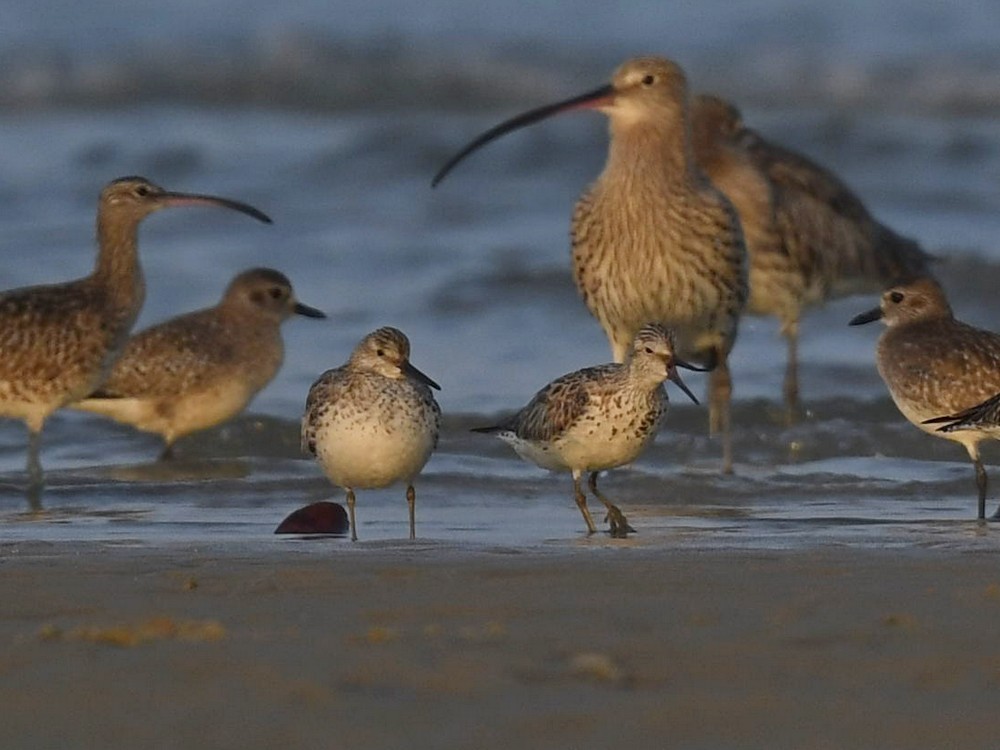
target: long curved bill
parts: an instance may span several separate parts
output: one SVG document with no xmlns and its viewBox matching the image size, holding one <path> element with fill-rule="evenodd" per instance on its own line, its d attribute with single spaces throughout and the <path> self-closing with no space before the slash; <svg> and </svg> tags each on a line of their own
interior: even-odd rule
<svg viewBox="0 0 1000 750">
<path fill-rule="evenodd" d="M 849 321 L 849 326 L 855 326 L 870 323 L 880 319 L 884 316 L 881 308 L 877 307 L 873 309 L 857 315 Z"/>
<path fill-rule="evenodd" d="M 207 195 L 166 191 L 158 197 L 163 203 L 174 206 L 195 205 L 210 205 L 217 206 L 240 212 L 267 224 L 273 223 L 270 217 L 258 209 L 248 204 L 222 197 Z"/>
<path fill-rule="evenodd" d="M 401 368 L 403 372 L 430 387 L 437 390 L 441 390 L 440 386 L 434 381 L 414 366 L 408 361 L 408 360 L 403 363 Z"/>
<path fill-rule="evenodd" d="M 575 109 L 593 109 L 609 104 L 615 91 L 611 85 L 606 85 L 592 91 L 555 103 L 542 106 L 516 116 L 486 131 L 471 141 L 458 152 L 437 172 L 432 181 L 432 187 L 436 187 L 454 167 L 470 154 L 490 142 L 514 130 L 522 128 L 559 113 Z"/>
<path fill-rule="evenodd" d="M 672 366 L 668 375 L 668 379 L 676 385 L 696 404 L 701 404 L 695 396 L 682 380 L 676 368 Z"/>
<path fill-rule="evenodd" d="M 293 311 L 296 314 L 307 317 L 314 318 L 324 319 L 327 317 L 325 313 L 317 309 L 296 301 Z"/>
</svg>

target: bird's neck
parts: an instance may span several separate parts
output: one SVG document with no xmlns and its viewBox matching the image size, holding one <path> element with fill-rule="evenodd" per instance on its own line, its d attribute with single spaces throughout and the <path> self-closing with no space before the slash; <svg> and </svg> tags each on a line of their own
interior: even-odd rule
<svg viewBox="0 0 1000 750">
<path fill-rule="evenodd" d="M 99 216 L 97 226 L 98 255 L 92 280 L 102 287 L 116 306 L 133 309 L 137 313 L 144 300 L 145 288 L 144 279 L 138 255 L 138 221 L 112 221 L 104 216 Z"/>
<path fill-rule="evenodd" d="M 616 123 L 613 119 L 611 125 L 611 140 L 604 174 L 606 178 L 634 181 L 688 184 L 695 182 L 696 169 L 686 120 L 679 119 L 674 122 L 639 122 Z"/>
</svg>

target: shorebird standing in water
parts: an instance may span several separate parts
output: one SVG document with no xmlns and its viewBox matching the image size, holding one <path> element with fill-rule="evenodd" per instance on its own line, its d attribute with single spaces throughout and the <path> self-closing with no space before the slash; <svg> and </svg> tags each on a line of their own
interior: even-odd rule
<svg viewBox="0 0 1000 750">
<path fill-rule="evenodd" d="M 56 410 L 97 390 L 119 354 L 144 301 L 145 285 L 138 255 L 138 226 L 144 217 L 162 208 L 189 205 L 214 205 L 237 210 L 269 224 L 269 217 L 251 206 L 220 197 L 170 192 L 141 177 L 125 177 L 107 184 L 100 196 L 97 217 L 98 254 L 94 272 L 84 278 L 64 283 L 20 288 L 0 293 L 0 416 L 24 420 L 29 432 L 28 462 L 29 498 L 36 503 L 43 483 L 39 452 L 40 435 L 46 419 Z"/>
<path fill-rule="evenodd" d="M 408 338 L 396 328 L 383 327 L 367 335 L 356 347 L 345 365 L 325 372 L 310 388 L 301 427 L 302 449 L 315 457 L 332 484 L 345 488 L 352 542 L 357 540 L 355 517 L 355 489 L 381 488 L 402 481 L 407 483 L 410 539 L 415 538 L 415 492 L 413 483 L 436 447 L 440 428 L 440 409 L 431 391 L 440 387 L 409 362 L 410 346 Z"/>
<path fill-rule="evenodd" d="M 980 457 L 978 445 L 985 438 L 998 436 L 995 426 L 965 420 L 967 411 L 1000 392 L 1000 335 L 970 326 L 955 319 L 944 293 L 935 280 L 923 279 L 891 288 L 883 293 L 880 306 L 849 321 L 852 326 L 882 319 L 888 327 L 880 337 L 877 349 L 877 367 L 897 407 L 909 421 L 924 431 L 962 444 L 974 463 L 978 490 L 978 519 L 984 519 L 987 487 L 987 474 Z M 955 422 L 941 429 L 936 426 L 943 422 Z M 1000 518 L 1000 509 L 991 518 Z"/>
<path fill-rule="evenodd" d="M 613 75 L 611 83 L 591 92 L 522 114 L 487 131 L 458 152 L 433 178 L 436 185 L 463 157 L 501 135 L 566 110 L 596 109 L 609 116 L 611 137 L 605 169 L 577 202 L 571 226 L 573 271 L 578 290 L 609 338 L 615 362 L 623 362 L 639 329 L 649 321 L 662 323 L 674 331 L 680 355 L 714 366 L 710 382 L 710 425 L 723 434 L 723 471 L 732 471 L 730 416 L 731 384 L 728 361 L 748 292 L 746 251 L 737 213 L 727 198 L 711 185 L 694 161 L 690 140 L 688 89 L 684 72 L 673 62 L 659 57 L 640 57 L 624 62 Z"/>
<path fill-rule="evenodd" d="M 519 456 L 549 470 L 572 472 L 574 486 L 574 496 L 590 534 L 597 532 L 581 484 L 582 472 L 588 472 L 590 492 L 606 506 L 612 537 L 625 537 L 631 529 L 624 514 L 597 489 L 597 479 L 600 471 L 632 463 L 655 436 L 657 427 L 667 408 L 668 399 L 663 384 L 668 378 L 698 403 L 681 379 L 675 367 L 690 367 L 675 357 L 673 335 L 660 324 L 651 324 L 641 328 L 633 341 L 630 355 L 623 364 L 616 363 L 582 369 L 556 379 L 540 390 L 524 408 L 499 425 L 473 429 L 477 432 L 495 434 L 513 447 Z"/>
<path fill-rule="evenodd" d="M 778 317 L 788 347 L 784 395 L 789 421 L 798 409 L 799 397 L 797 358 L 799 323 L 804 308 L 839 296 L 880 291 L 894 282 L 931 275 L 929 268 L 932 258 L 912 240 L 901 236 L 874 219 L 859 198 L 837 177 L 801 154 L 773 144 L 745 126 L 739 111 L 731 104 L 711 95 L 695 96 L 692 109 L 692 140 L 698 165 L 735 206 L 740 217 L 749 256 L 750 295 L 747 312 Z"/>
<path fill-rule="evenodd" d="M 251 400 L 278 373 L 285 352 L 279 326 L 293 314 L 324 319 L 324 313 L 297 301 L 287 276 L 269 268 L 253 268 L 234 277 L 217 306 L 184 314 L 132 335 L 101 388 L 69 407 L 95 413 L 161 436 L 165 445 L 161 458 L 170 458 L 174 442 L 183 436 L 220 424 L 241 412 Z"/>
</svg>

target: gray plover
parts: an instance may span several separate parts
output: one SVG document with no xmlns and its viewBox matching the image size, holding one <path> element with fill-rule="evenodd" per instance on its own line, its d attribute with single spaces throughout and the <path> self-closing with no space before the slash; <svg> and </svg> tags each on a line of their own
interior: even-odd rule
<svg viewBox="0 0 1000 750">
<path fill-rule="evenodd" d="M 310 388 L 302 421 L 302 448 L 316 458 L 332 483 L 345 489 L 352 540 L 357 541 L 355 517 L 355 489 L 380 488 L 406 481 L 410 537 L 415 539 L 415 492 L 413 483 L 437 445 L 441 412 L 430 388 L 439 389 L 437 384 L 409 362 L 410 346 L 408 338 L 396 328 L 383 327 L 363 337 L 344 366 L 326 371 Z"/>
<path fill-rule="evenodd" d="M 473 429 L 477 432 L 494 434 L 512 446 L 519 456 L 543 468 L 572 473 L 575 501 L 591 534 L 596 531 L 581 484 L 582 472 L 588 472 L 590 492 L 606 506 L 611 536 L 623 537 L 631 530 L 624 513 L 597 490 L 599 472 L 633 462 L 655 436 L 657 427 L 667 408 L 668 398 L 662 383 L 669 378 L 697 404 L 696 399 L 680 378 L 675 366 L 689 366 L 675 357 L 672 333 L 660 324 L 649 324 L 639 329 L 625 363 L 615 363 L 586 368 L 557 378 L 539 391 L 524 408 L 498 425 Z"/>
<path fill-rule="evenodd" d="M 997 435 L 991 428 L 972 423 L 938 430 L 939 420 L 962 422 L 964 412 L 1000 392 L 1000 335 L 973 327 L 955 319 L 944 293 L 935 280 L 922 279 L 894 287 L 883 293 L 880 307 L 859 315 L 850 321 L 853 326 L 882 319 L 888 327 L 880 337 L 877 349 L 877 368 L 900 412 L 912 423 L 924 431 L 962 444 L 975 466 L 978 491 L 978 519 L 985 519 L 987 475 L 979 454 L 979 441 Z"/>
<path fill-rule="evenodd" d="M 289 279 L 281 273 L 270 268 L 254 268 L 238 274 L 229 284 L 220 302 L 212 307 L 184 314 L 132 335 L 105 382 L 87 398 L 69 407 L 95 413 L 161 436 L 164 442 L 163 458 L 169 458 L 176 439 L 219 424 L 240 413 L 253 397 L 277 375 L 285 353 L 279 325 L 293 314 L 324 319 L 323 313 L 296 300 Z"/>
<path fill-rule="evenodd" d="M 39 457 L 40 433 L 47 418 L 58 409 L 97 390 L 124 345 L 144 300 L 145 286 L 137 251 L 138 226 L 144 217 L 164 207 L 191 205 L 214 205 L 236 210 L 270 224 L 270 219 L 254 207 L 224 198 L 167 191 L 142 177 L 124 177 L 111 182 L 101 191 L 97 215 L 98 253 L 94 272 L 84 278 L 64 283 L 20 288 L 0 293 L 0 416 L 23 420 L 29 431 L 28 468 L 30 497 L 37 499 L 43 480 Z"/>
<path fill-rule="evenodd" d="M 663 323 L 675 332 L 679 354 L 714 367 L 710 380 L 710 428 L 723 434 L 723 471 L 732 471 L 730 416 L 731 384 L 728 360 L 748 292 L 746 251 L 739 220 L 731 202 L 709 182 L 694 160 L 689 136 L 688 87 L 684 72 L 675 62 L 655 56 L 628 60 L 615 71 L 610 84 L 568 100 L 537 108 L 500 124 L 477 137 L 450 159 L 434 178 L 436 185 L 458 162 L 483 145 L 508 132 L 570 109 L 596 109 L 609 116 L 611 137 L 605 169 L 577 202 L 571 228 L 574 278 L 583 299 L 608 336 L 615 362 L 623 362 L 640 327 L 651 321 Z"/>
<path fill-rule="evenodd" d="M 747 310 L 753 314 L 777 316 L 788 347 L 783 393 L 789 420 L 798 409 L 799 395 L 797 359 L 799 324 L 805 307 L 850 294 L 881 291 L 887 286 L 906 279 L 929 276 L 932 258 L 914 241 L 899 235 L 873 218 L 861 200 L 838 177 L 801 154 L 769 142 L 745 124 L 737 107 L 715 96 L 699 95 L 692 102 L 692 136 L 696 160 L 715 185 L 728 196 L 739 213 L 750 259 L 750 293 Z"/>
</svg>

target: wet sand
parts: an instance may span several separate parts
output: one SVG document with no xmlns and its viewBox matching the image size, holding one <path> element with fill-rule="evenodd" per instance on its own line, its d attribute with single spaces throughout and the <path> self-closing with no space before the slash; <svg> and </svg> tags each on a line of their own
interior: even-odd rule
<svg viewBox="0 0 1000 750">
<path fill-rule="evenodd" d="M 94 543 L 8 543 L 1 547 L 0 682 L 0 748 L 272 748 L 276 747 L 371 748 L 641 747 L 716 748 L 982 748 L 996 745 L 995 715 L 1000 701 L 1000 655 L 994 645 L 1000 613 L 1000 573 L 994 553 L 829 548 L 803 551 L 683 551 L 601 545 L 594 548 L 469 546 L 419 540 L 415 543 L 282 540 L 273 544 L 122 546 Z"/>
</svg>

